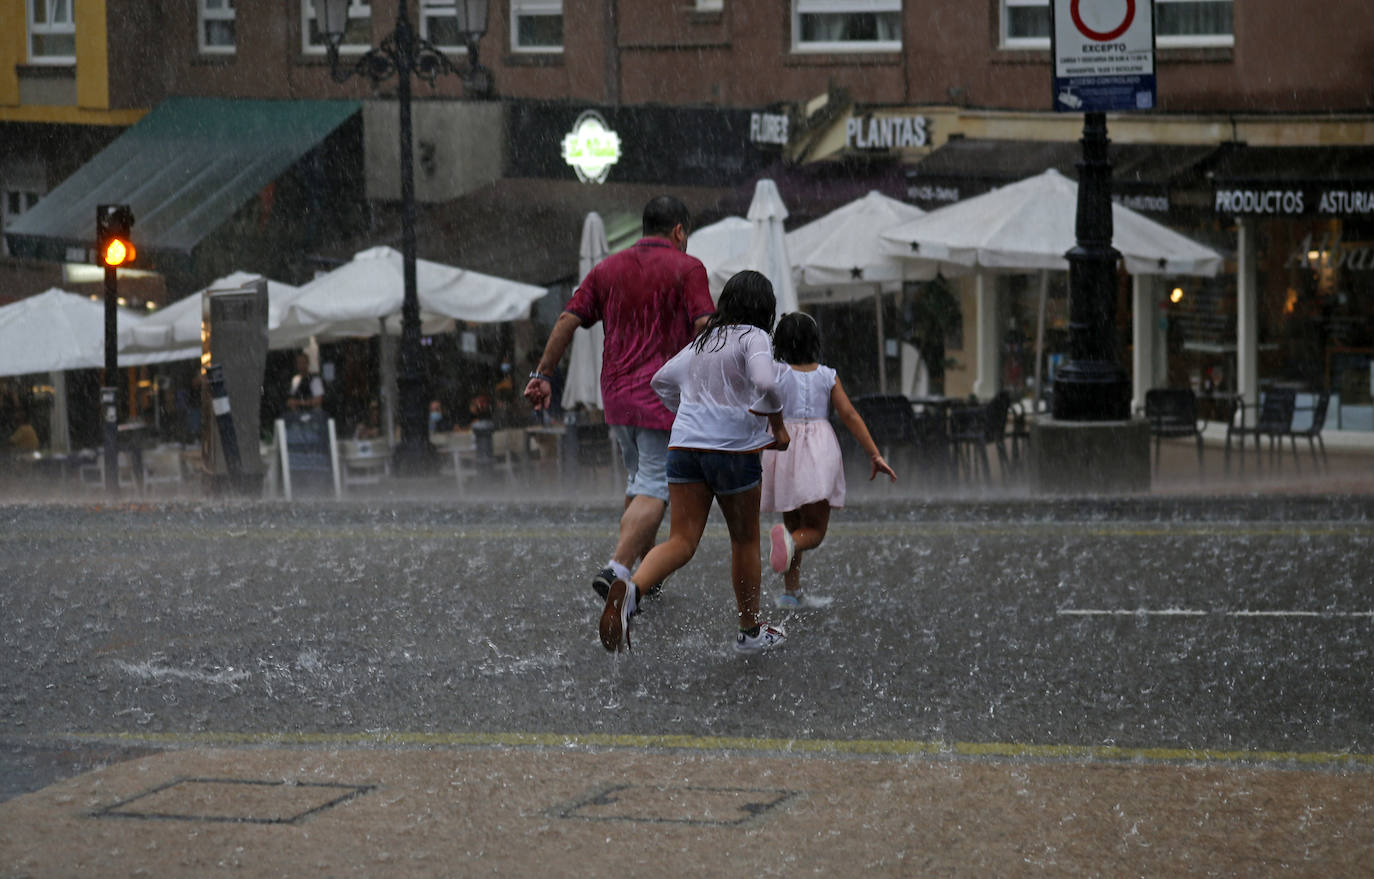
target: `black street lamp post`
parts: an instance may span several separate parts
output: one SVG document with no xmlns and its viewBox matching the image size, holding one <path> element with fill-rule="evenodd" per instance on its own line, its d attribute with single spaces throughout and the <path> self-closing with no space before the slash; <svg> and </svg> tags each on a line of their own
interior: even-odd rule
<svg viewBox="0 0 1374 879">
<path fill-rule="evenodd" d="M 411 76 L 418 77 L 431 84 L 442 74 L 462 75 L 466 93 L 483 98 L 490 94 L 491 76 L 478 62 L 477 44 L 486 29 L 488 0 L 459 0 L 455 5 L 458 32 L 463 36 L 470 56 L 469 70 L 461 73 L 438 49 L 415 33 L 405 0 L 399 0 L 394 30 L 379 46 L 364 53 L 349 67 L 341 67 L 339 50 L 346 28 L 350 0 L 314 0 L 317 24 L 326 41 L 331 75 L 339 83 L 359 74 L 377 85 L 396 76 L 399 112 L 400 180 L 402 208 L 403 306 L 397 384 L 399 389 L 401 440 L 394 456 L 398 474 L 420 475 L 431 471 L 434 458 L 427 430 L 426 378 L 420 343 L 421 331 L 416 275 L 415 205 L 411 116 Z"/>
<path fill-rule="evenodd" d="M 1112 246 L 1113 226 L 1110 193 L 1111 169 L 1105 112 L 1086 112 L 1079 175 L 1075 247 L 1068 251 L 1070 303 L 1069 330 L 1070 359 L 1056 372 L 1052 401 L 1053 418 L 1065 421 L 1123 421 L 1129 418 L 1130 383 L 1120 362 L 1116 337 L 1117 265 L 1121 254 Z"/>
</svg>

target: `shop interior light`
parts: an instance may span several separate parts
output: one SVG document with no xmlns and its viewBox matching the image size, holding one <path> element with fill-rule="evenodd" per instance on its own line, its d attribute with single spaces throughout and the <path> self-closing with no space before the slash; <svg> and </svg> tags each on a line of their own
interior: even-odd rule
<svg viewBox="0 0 1374 879">
<path fill-rule="evenodd" d="M 1180 287 L 1175 287 L 1170 294 L 1170 301 L 1175 304 L 1179 303 L 1184 297 L 1184 290 Z"/>
</svg>

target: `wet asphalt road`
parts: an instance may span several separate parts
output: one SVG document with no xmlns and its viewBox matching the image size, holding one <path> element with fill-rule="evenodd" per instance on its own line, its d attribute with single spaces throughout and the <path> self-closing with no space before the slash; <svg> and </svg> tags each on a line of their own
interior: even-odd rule
<svg viewBox="0 0 1374 879">
<path fill-rule="evenodd" d="M 786 624 L 790 642 L 775 653 L 741 659 L 730 649 L 733 621 L 725 530 L 715 515 L 697 556 L 634 623 L 635 653 L 610 657 L 596 639 L 597 603 L 587 581 L 610 551 L 616 511 L 612 505 L 480 503 L 65 505 L 0 506 L 0 799 L 37 787 L 86 763 L 119 755 L 102 746 L 83 756 L 67 736 L 189 737 L 206 734 L 519 733 L 726 736 L 1279 752 L 1374 752 L 1374 561 L 1374 498 L 1252 498 L 860 503 L 835 514 L 827 545 L 807 558 L 806 581 L 832 608 L 772 617 Z M 764 564 L 767 597 L 780 587 Z"/>
</svg>

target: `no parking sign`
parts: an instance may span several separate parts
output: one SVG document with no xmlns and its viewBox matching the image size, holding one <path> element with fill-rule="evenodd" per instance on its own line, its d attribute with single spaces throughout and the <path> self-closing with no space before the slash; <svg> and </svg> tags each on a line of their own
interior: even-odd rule
<svg viewBox="0 0 1374 879">
<path fill-rule="evenodd" d="M 1051 0 L 1054 110 L 1070 112 L 1097 112 L 1153 109 L 1156 103 L 1153 0 Z"/>
</svg>

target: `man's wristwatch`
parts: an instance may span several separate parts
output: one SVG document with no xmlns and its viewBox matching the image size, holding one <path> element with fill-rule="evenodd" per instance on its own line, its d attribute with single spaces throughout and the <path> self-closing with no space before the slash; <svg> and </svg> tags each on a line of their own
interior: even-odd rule
<svg viewBox="0 0 1374 879">
<path fill-rule="evenodd" d="M 536 370 L 530 372 L 528 378 L 531 379 L 537 379 L 552 383 L 552 378 L 549 376 L 542 373 Z"/>
</svg>

